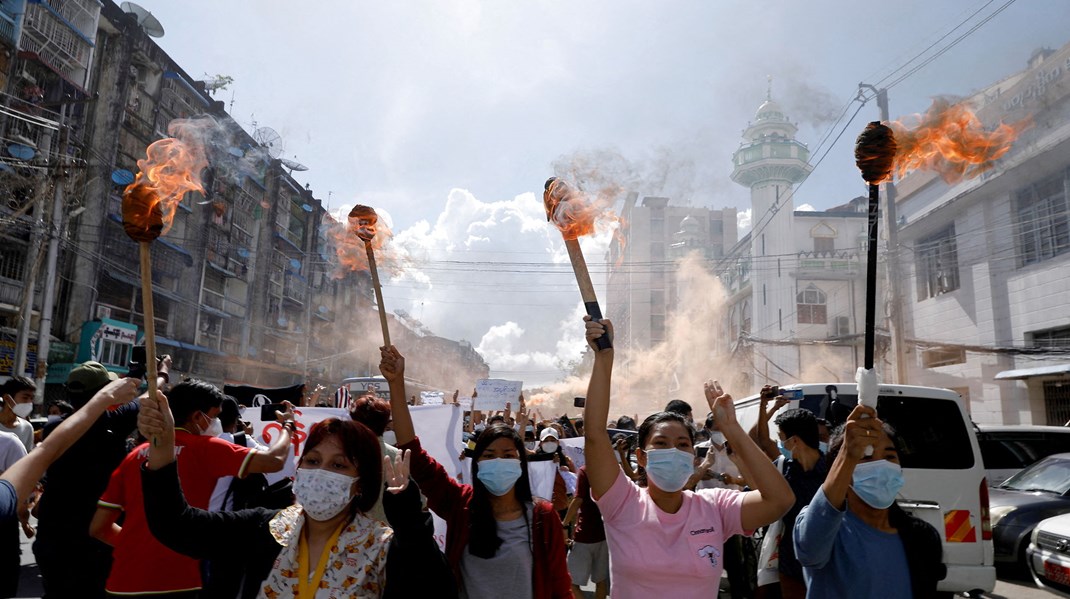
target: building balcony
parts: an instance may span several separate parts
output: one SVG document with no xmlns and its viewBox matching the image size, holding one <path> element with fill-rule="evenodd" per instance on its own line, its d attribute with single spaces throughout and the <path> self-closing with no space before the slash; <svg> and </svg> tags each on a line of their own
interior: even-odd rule
<svg viewBox="0 0 1070 599">
<path fill-rule="evenodd" d="M 34 55 L 70 83 L 84 89 L 86 85 L 100 10 L 100 3 L 93 0 L 31 0 L 27 3 L 19 49 Z"/>
</svg>

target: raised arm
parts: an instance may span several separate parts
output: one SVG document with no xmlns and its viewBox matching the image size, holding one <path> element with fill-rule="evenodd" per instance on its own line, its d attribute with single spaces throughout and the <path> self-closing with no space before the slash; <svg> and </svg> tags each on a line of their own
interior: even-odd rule
<svg viewBox="0 0 1070 599">
<path fill-rule="evenodd" d="M 392 424 L 398 447 L 415 439 L 415 431 L 406 401 L 407 394 L 404 377 L 405 367 L 405 359 L 394 345 L 381 347 L 381 357 L 380 370 L 387 382 L 390 393 Z"/>
<path fill-rule="evenodd" d="M 85 433 L 110 406 L 126 404 L 136 397 L 137 383 L 134 379 L 124 378 L 110 383 L 95 394 L 86 405 L 69 416 L 25 457 L 19 460 L 0 475 L 0 480 L 8 481 L 14 488 L 19 503 L 24 503 L 49 466 Z"/>
<path fill-rule="evenodd" d="M 586 338 L 594 354 L 594 363 L 587 393 L 584 411 L 585 433 L 585 446 L 584 450 L 588 476 L 594 498 L 600 497 L 608 491 L 620 473 L 620 469 L 615 459 L 610 439 L 605 425 L 608 421 L 613 361 L 614 355 L 612 348 L 598 350 L 596 340 L 604 335 L 612 336 L 612 323 L 607 319 L 596 321 L 585 315 L 586 331 Z"/>
<path fill-rule="evenodd" d="M 284 412 L 275 411 L 278 422 L 283 425 L 277 437 L 273 441 L 267 452 L 256 451 L 250 458 L 246 473 L 271 473 L 280 471 L 284 468 L 291 454 L 291 442 L 295 419 L 294 407 L 289 401 L 283 401 Z"/>
<path fill-rule="evenodd" d="M 780 518 L 794 505 L 794 495 L 786 480 L 738 422 L 732 397 L 724 392 L 716 381 L 709 381 L 704 386 L 705 396 L 720 430 L 745 465 L 749 475 L 749 481 L 755 490 L 747 492 L 744 498 L 741 515 L 741 523 L 744 530 L 754 530 Z"/>
</svg>

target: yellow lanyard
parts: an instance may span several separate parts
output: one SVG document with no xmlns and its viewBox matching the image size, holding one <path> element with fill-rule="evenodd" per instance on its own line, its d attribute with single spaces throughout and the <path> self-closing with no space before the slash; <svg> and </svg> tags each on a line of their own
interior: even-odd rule
<svg viewBox="0 0 1070 599">
<path fill-rule="evenodd" d="M 298 562 L 299 590 L 298 599 L 313 599 L 323 577 L 330 555 L 331 549 L 337 542 L 342 530 L 347 526 L 344 521 L 326 543 L 324 547 L 316 568 L 313 579 L 309 581 L 309 554 L 310 550 L 303 530 L 300 536 L 298 551 Z"/>
</svg>

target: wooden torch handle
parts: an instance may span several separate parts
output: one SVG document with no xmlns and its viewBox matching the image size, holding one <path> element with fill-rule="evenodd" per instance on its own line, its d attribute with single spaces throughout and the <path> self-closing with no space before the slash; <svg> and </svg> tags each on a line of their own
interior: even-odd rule
<svg viewBox="0 0 1070 599">
<path fill-rule="evenodd" d="M 379 276 L 372 246 L 366 242 L 365 245 L 367 253 L 369 268 L 371 275 L 378 308 L 384 343 L 387 347 L 391 346 L 388 324 Z"/>
<path fill-rule="evenodd" d="M 586 312 L 593 319 L 599 322 L 603 318 L 587 266 L 578 240 L 566 240 L 564 242 L 572 264 Z M 612 348 L 612 342 L 608 335 L 604 335 L 596 340 L 596 345 L 600 350 Z"/>
</svg>

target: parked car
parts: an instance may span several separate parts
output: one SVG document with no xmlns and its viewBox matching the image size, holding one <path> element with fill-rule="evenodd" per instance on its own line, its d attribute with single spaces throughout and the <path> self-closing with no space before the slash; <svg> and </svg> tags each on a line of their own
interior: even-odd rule
<svg viewBox="0 0 1070 599">
<path fill-rule="evenodd" d="M 1031 535 L 1038 523 L 1048 518 L 1070 512 L 1070 452 L 1049 456 L 1026 468 L 990 491 L 990 509 L 996 562 L 1025 568 L 1027 564 L 1026 553 Z"/>
<path fill-rule="evenodd" d="M 947 574 L 937 587 L 941 591 L 958 593 L 977 590 L 992 591 L 996 578 L 988 508 L 989 490 L 975 433 L 960 395 L 947 389 L 882 384 L 878 390 L 877 410 L 880 417 L 898 430 L 900 445 L 899 455 L 906 481 L 897 502 L 904 510 L 932 525 L 941 536 Z M 790 405 L 806 408 L 836 424 L 842 422 L 857 403 L 857 391 L 854 383 L 792 385 L 792 389 L 801 389 L 804 396 Z M 748 430 L 757 420 L 759 399 L 757 395 L 735 401 L 740 423 Z"/>
<path fill-rule="evenodd" d="M 1061 596 L 1070 598 L 1070 513 L 1042 520 L 1034 529 L 1027 552 L 1028 563 L 1031 575 L 1038 586 Z"/>
<path fill-rule="evenodd" d="M 991 486 L 996 486 L 1026 467 L 1049 455 L 1070 451 L 1070 428 L 1053 426 L 977 425 L 977 436 L 985 466 L 987 478 Z"/>
</svg>

